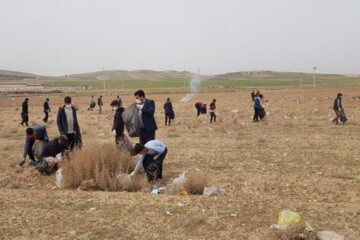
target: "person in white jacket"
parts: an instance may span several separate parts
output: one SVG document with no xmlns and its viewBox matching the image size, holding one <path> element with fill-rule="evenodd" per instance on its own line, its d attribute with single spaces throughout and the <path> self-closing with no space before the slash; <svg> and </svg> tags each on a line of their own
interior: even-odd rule
<svg viewBox="0 0 360 240">
<path fill-rule="evenodd" d="M 166 145 L 162 142 L 158 140 L 152 140 L 143 145 L 138 142 L 135 146 L 135 153 L 140 155 L 138 162 L 134 170 L 130 175 L 130 177 L 134 176 L 140 169 L 143 165 L 148 181 L 151 182 L 162 179 L 162 168 L 163 162 L 167 153 L 167 149 Z"/>
</svg>

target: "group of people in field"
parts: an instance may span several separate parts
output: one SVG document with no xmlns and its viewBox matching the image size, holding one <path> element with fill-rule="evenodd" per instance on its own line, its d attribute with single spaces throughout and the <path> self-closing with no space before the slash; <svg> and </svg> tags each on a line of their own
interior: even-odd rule
<svg viewBox="0 0 360 240">
<path fill-rule="evenodd" d="M 77 116 L 77 109 L 72 103 L 71 96 L 65 96 L 63 105 L 59 107 L 57 115 L 57 125 L 59 132 L 58 136 L 50 141 L 48 136 L 46 127 L 41 125 L 28 126 L 29 117 L 28 108 L 29 98 L 25 99 L 22 105 L 22 125 L 25 123 L 27 127 L 23 154 L 23 158 L 18 165 L 23 168 L 28 156 L 30 161 L 28 165 L 35 165 L 37 170 L 42 173 L 49 174 L 55 171 L 62 158 L 59 156 L 65 156 L 69 157 L 69 153 L 76 149 L 81 150 L 82 142 L 80 127 Z M 132 155 L 141 155 L 135 168 L 129 175 L 132 177 L 137 174 L 142 167 L 144 168 L 148 181 L 151 182 L 162 179 L 162 168 L 163 162 L 167 153 L 167 148 L 164 143 L 156 139 L 156 132 L 158 128 L 154 117 L 155 109 L 155 102 L 145 97 L 145 91 L 139 90 L 134 93 L 137 112 L 141 120 L 141 125 L 139 133 L 139 142 L 133 146 L 124 133 L 125 123 L 122 115 L 125 109 L 119 96 L 110 104 L 114 113 L 114 117 L 112 131 L 115 136 L 115 143 L 120 147 L 127 146 L 125 149 Z M 174 110 L 169 97 L 164 105 L 166 125 L 171 125 L 171 122 L 174 118 Z M 42 121 L 47 122 L 50 109 L 48 97 L 44 104 L 44 109 L 45 117 Z M 101 114 L 103 104 L 101 95 L 98 100 L 99 114 Z M 93 97 L 91 97 L 89 111 L 96 107 L 93 103 Z"/>
<path fill-rule="evenodd" d="M 82 141 L 80 127 L 77 116 L 77 109 L 72 103 L 71 96 L 66 96 L 63 103 L 58 109 L 56 122 L 60 134 L 50 141 L 47 132 L 46 127 L 41 125 L 28 126 L 29 116 L 29 98 L 25 98 L 22 107 L 21 115 L 22 119 L 21 125 L 26 125 L 26 135 L 23 153 L 23 157 L 18 166 L 23 167 L 28 156 L 30 161 L 29 165 L 35 165 L 37 170 L 42 173 L 50 174 L 56 170 L 62 158 L 59 156 L 70 156 L 67 154 L 75 149 L 81 149 Z M 135 168 L 129 175 L 131 177 L 137 174 L 142 167 L 144 169 L 148 180 L 150 182 L 162 179 L 162 166 L 167 153 L 167 148 L 164 143 L 156 139 L 156 131 L 159 130 L 154 117 L 155 109 L 155 104 L 154 100 L 146 98 L 144 90 L 139 90 L 134 93 L 134 103 L 136 106 L 136 112 L 140 117 L 139 142 L 133 146 L 124 132 L 126 123 L 123 116 L 125 109 L 119 96 L 110 103 L 114 115 L 112 131 L 115 137 L 115 142 L 120 148 L 124 148 L 132 155 L 141 155 Z M 254 105 L 254 114 L 253 121 L 257 122 L 265 116 L 265 111 L 260 103 L 264 101 L 264 96 L 258 91 L 251 92 L 251 99 Z M 344 123 L 347 121 L 342 104 L 342 94 L 338 93 L 333 106 L 336 115 L 332 122 L 335 124 Z M 165 125 L 171 126 L 171 122 L 175 117 L 174 109 L 170 98 L 167 99 L 163 106 L 165 117 Z M 209 105 L 210 119 L 210 123 L 216 122 L 216 98 Z M 197 110 L 197 116 L 207 113 L 207 105 L 201 102 L 197 102 L 195 106 Z M 47 124 L 50 110 L 49 99 L 47 97 L 43 106 L 45 116 L 42 120 Z M 91 95 L 88 111 L 92 111 L 96 105 L 92 95 Z M 100 96 L 97 102 L 99 109 L 101 115 L 103 103 L 102 96 Z"/>
</svg>

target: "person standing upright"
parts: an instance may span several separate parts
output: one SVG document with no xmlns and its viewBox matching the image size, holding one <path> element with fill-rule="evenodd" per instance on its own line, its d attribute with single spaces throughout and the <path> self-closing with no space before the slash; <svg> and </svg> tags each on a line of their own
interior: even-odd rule
<svg viewBox="0 0 360 240">
<path fill-rule="evenodd" d="M 28 106 L 29 98 L 25 98 L 24 102 L 22 104 L 22 110 L 21 114 L 22 120 L 21 125 L 25 126 L 24 125 L 25 122 L 26 126 L 28 126 L 29 117 L 28 114 Z"/>
<path fill-rule="evenodd" d="M 78 123 L 76 110 L 74 106 L 72 105 L 71 101 L 72 101 L 70 96 L 66 96 L 64 100 L 64 105 L 60 107 L 58 112 L 57 119 L 57 125 L 61 136 L 62 135 L 66 135 L 69 142 L 70 151 L 71 150 L 73 150 L 79 139 L 77 139 L 80 135 L 80 128 Z"/>
<path fill-rule="evenodd" d="M 140 112 L 143 126 L 140 131 L 139 142 L 143 145 L 145 145 L 148 141 L 156 139 L 155 138 L 155 133 L 157 129 L 157 125 L 154 117 L 155 109 L 155 102 L 152 100 L 145 98 L 145 94 L 143 90 L 139 90 L 134 93 L 138 110 Z"/>
<path fill-rule="evenodd" d="M 338 92 L 337 97 L 334 101 L 333 110 L 335 111 L 336 117 L 331 121 L 335 124 L 338 124 L 339 122 L 339 118 L 344 124 L 347 120 L 344 111 L 344 110 L 342 106 L 342 94 Z"/>
<path fill-rule="evenodd" d="M 93 111 L 93 107 L 94 108 L 96 104 L 93 97 L 92 95 L 89 101 L 89 106 L 88 111 L 91 111 L 89 110 Z"/>
<path fill-rule="evenodd" d="M 100 114 L 102 114 L 102 110 L 103 102 L 102 97 L 101 95 L 98 99 L 99 113 Z"/>
<path fill-rule="evenodd" d="M 49 98 L 46 98 L 46 100 L 43 105 L 45 116 L 43 120 L 45 123 L 48 121 L 48 117 L 50 110 L 51 112 L 49 105 Z"/>
<path fill-rule="evenodd" d="M 165 111 L 165 125 L 167 125 L 167 122 L 170 127 L 171 125 L 171 121 L 173 118 L 173 113 L 174 115 L 172 103 L 170 99 L 171 98 L 167 98 L 167 100 L 164 105 L 163 107 Z"/>
<path fill-rule="evenodd" d="M 216 122 L 216 99 L 212 99 L 214 100 L 210 103 L 210 123 L 214 122 L 212 121 Z"/>
<path fill-rule="evenodd" d="M 261 108 L 260 97 L 259 98 L 259 93 L 257 92 L 255 97 L 254 100 L 254 113 L 253 122 L 257 122 L 259 121 L 259 117 Z"/>
</svg>

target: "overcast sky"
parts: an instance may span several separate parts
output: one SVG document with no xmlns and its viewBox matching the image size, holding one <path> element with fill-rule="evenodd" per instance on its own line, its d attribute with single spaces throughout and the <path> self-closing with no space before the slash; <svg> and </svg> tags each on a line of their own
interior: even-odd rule
<svg viewBox="0 0 360 240">
<path fill-rule="evenodd" d="M 249 70 L 299 71 L 310 72 L 312 67 L 316 65 L 321 72 L 360 73 L 360 0 L 193 0 L 60 0 L 56 1 L 42 0 L 0 0 L 0 69 L 15 70 L 41 74 L 58 75 L 94 71 L 98 71 L 102 68 L 130 70 L 140 69 L 163 70 L 187 70 L 195 72 L 199 68 L 202 74 L 210 74 Z"/>
</svg>

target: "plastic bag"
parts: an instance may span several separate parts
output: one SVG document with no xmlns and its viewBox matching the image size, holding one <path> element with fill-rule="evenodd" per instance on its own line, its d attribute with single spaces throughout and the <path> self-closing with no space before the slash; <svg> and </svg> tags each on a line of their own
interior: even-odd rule
<svg viewBox="0 0 360 240">
<path fill-rule="evenodd" d="M 280 212 L 278 216 L 278 225 L 289 225 L 293 224 L 298 223 L 301 221 L 301 218 L 299 214 L 295 212 L 293 212 L 289 210 L 284 210 Z"/>
<path fill-rule="evenodd" d="M 219 188 L 215 186 L 211 186 L 209 187 L 205 187 L 203 193 L 203 195 L 208 196 L 224 195 L 224 190 Z"/>
<path fill-rule="evenodd" d="M 32 151 L 34 156 L 36 160 L 37 161 L 41 161 L 41 156 L 44 148 L 44 144 L 45 142 L 41 140 L 36 140 L 32 148 Z"/>
<path fill-rule="evenodd" d="M 321 231 L 317 232 L 317 237 L 321 240 L 343 240 L 345 239 L 344 236 L 339 235 L 336 233 L 332 231 Z"/>
<path fill-rule="evenodd" d="M 140 133 L 140 130 L 142 126 L 141 113 L 142 112 L 139 112 L 135 103 L 128 107 L 123 111 L 122 116 L 126 129 L 127 130 L 130 137 L 139 137 Z"/>
<path fill-rule="evenodd" d="M 62 176 L 62 170 L 61 168 L 57 170 L 56 173 L 56 186 L 59 188 L 61 188 Z"/>
<path fill-rule="evenodd" d="M 183 187 L 187 179 L 185 175 L 186 175 L 186 172 L 184 172 L 177 177 L 169 184 L 167 186 L 167 188 L 166 188 L 169 193 L 177 194 Z"/>
</svg>

